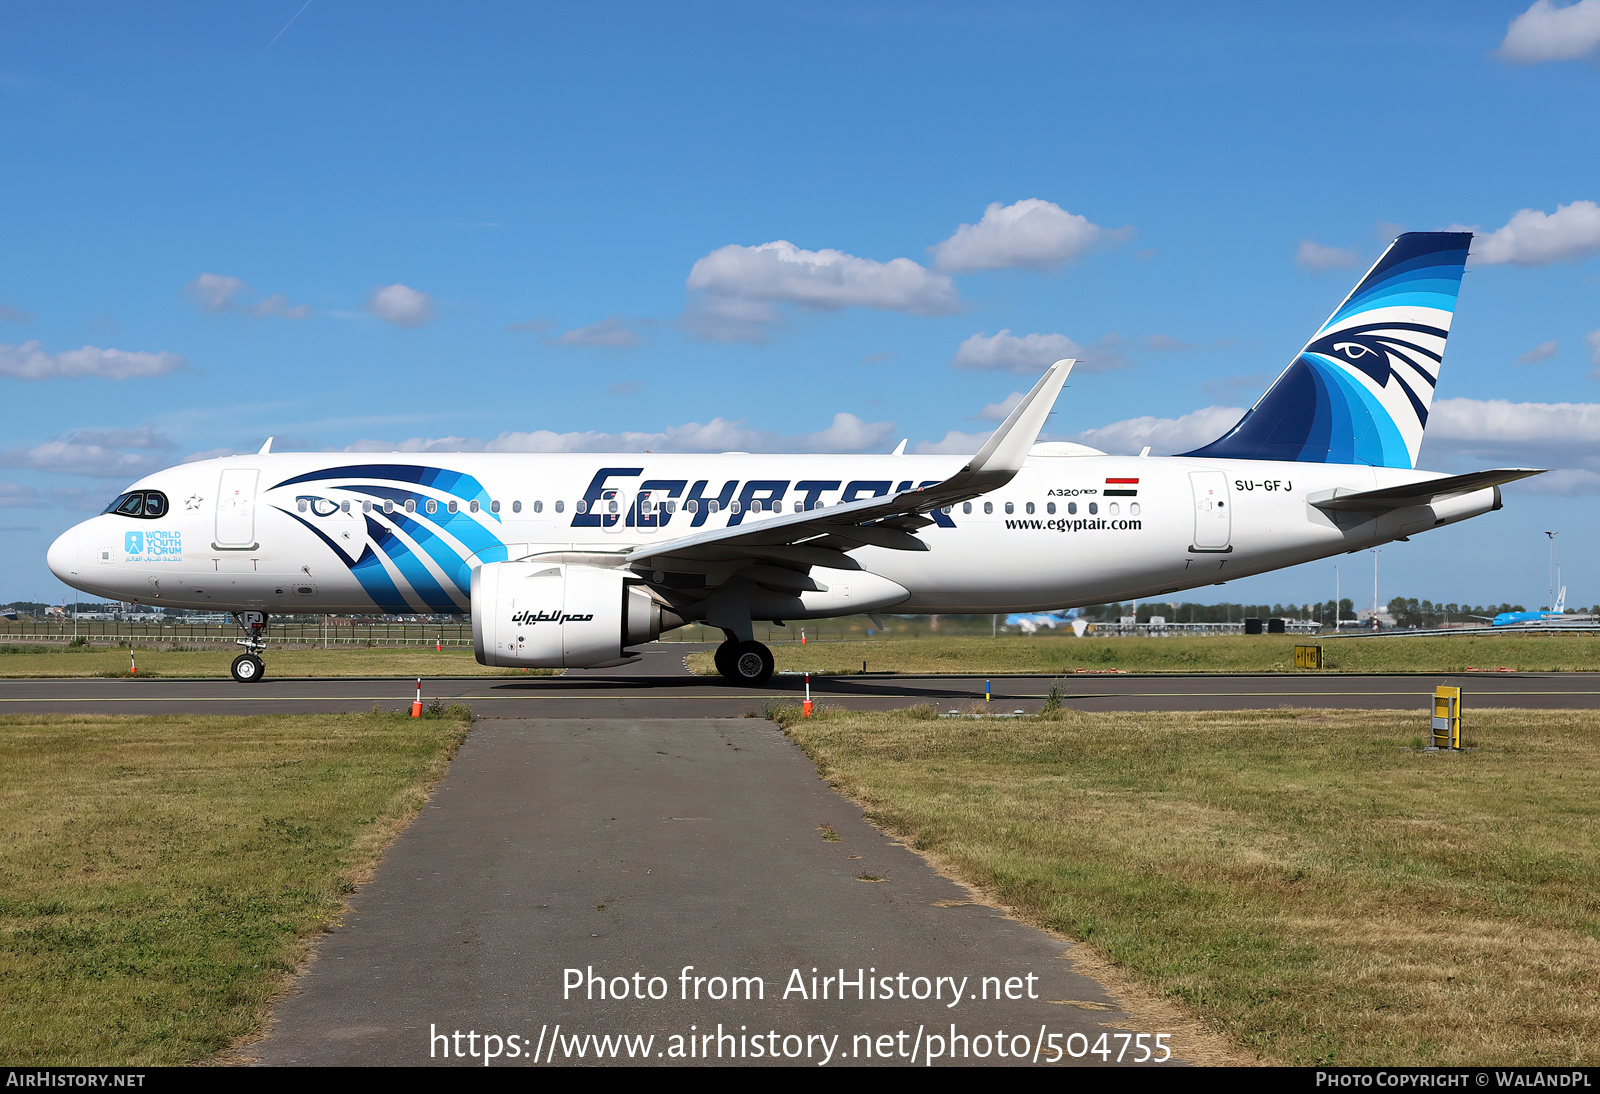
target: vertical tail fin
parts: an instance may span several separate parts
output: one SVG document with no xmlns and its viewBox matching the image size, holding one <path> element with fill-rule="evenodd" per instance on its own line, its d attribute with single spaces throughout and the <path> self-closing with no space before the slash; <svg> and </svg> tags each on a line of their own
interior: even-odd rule
<svg viewBox="0 0 1600 1094">
<path fill-rule="evenodd" d="M 1360 464 L 1414 469 L 1446 343 L 1470 242 L 1471 232 L 1405 233 L 1396 239 L 1263 396 L 1225 436 L 1185 455 L 1226 458 Z"/>
<path fill-rule="evenodd" d="M 1560 589 L 1559 594 L 1553 607 L 1554 612 L 1558 614 L 1564 613 L 1564 606 L 1567 588 L 1563 585 Z"/>
</svg>

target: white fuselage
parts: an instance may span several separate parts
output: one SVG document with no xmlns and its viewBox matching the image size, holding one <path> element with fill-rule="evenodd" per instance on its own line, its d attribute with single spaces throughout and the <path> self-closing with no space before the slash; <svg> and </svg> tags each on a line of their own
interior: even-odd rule
<svg viewBox="0 0 1600 1094">
<path fill-rule="evenodd" d="M 148 476 L 128 489 L 164 492 L 169 508 L 157 519 L 101 514 L 70 529 L 50 548 L 49 565 L 63 581 L 91 595 L 159 606 L 296 613 L 468 612 L 471 569 L 483 563 L 567 552 L 614 554 L 734 523 L 746 526 L 801 505 L 833 505 L 946 479 L 965 462 L 959 456 L 679 454 L 362 454 L 285 454 L 229 457 L 183 465 Z M 926 552 L 863 547 L 851 553 L 864 570 L 904 587 L 904 600 L 871 607 L 907 613 L 983 613 L 1043 610 L 1164 595 L 1374 545 L 1498 508 L 1495 489 L 1375 514 L 1327 513 L 1312 504 L 1335 491 L 1365 491 L 1433 478 L 1433 473 L 1349 465 L 1162 457 L 1033 455 L 1008 486 L 951 509 L 918 533 Z M 810 611 L 818 617 L 864 610 L 846 598 Z"/>
</svg>

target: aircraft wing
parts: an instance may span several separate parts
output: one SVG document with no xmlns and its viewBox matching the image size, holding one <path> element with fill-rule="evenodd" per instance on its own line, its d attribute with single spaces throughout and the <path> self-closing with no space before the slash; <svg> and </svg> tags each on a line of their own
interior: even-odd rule
<svg viewBox="0 0 1600 1094">
<path fill-rule="evenodd" d="M 1437 498 L 1458 495 L 1544 473 L 1542 469 L 1509 468 L 1480 471 L 1462 475 L 1437 478 L 1382 489 L 1354 492 L 1335 491 L 1332 497 L 1310 503 L 1325 510 L 1360 511 L 1379 511 L 1429 503 Z"/>
<path fill-rule="evenodd" d="M 638 547 L 627 556 L 628 564 L 638 566 L 669 558 L 710 563 L 769 560 L 807 569 L 812 565 L 843 569 L 861 569 L 847 553 L 867 545 L 899 550 L 927 550 L 927 544 L 912 533 L 935 522 L 923 515 L 933 509 L 965 501 L 1006 485 L 1020 470 L 1076 360 L 1066 359 L 1055 362 L 967 464 L 946 480 L 928 486 L 839 505 L 757 519 L 751 523 L 699 533 Z"/>
</svg>

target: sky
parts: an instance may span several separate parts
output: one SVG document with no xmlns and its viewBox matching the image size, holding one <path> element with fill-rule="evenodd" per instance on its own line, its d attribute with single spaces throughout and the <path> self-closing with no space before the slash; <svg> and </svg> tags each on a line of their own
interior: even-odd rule
<svg viewBox="0 0 1600 1094">
<path fill-rule="evenodd" d="M 147 472 L 182 461 L 251 450 L 406 451 L 877 451 L 970 452 L 1052 359 L 1081 358 L 1045 434 L 1116 452 L 1178 452 L 1220 436 L 1261 393 L 1399 230 L 1477 230 L 1420 465 L 1450 473 L 1497 466 L 1549 467 L 1553 473 L 1505 488 L 1504 510 L 1382 549 L 1379 599 L 1546 603 L 1551 540 L 1574 604 L 1600 596 L 1600 156 L 1600 0 L 1330 5 L 941 3 L 424 4 L 262 0 L 254 4 L 0 4 L 0 602 L 67 595 L 43 563 L 49 541 Z M 1205 589 L 1206 599 L 1301 603 L 1333 596 L 1333 560 Z M 1344 595 L 1370 603 L 1371 554 L 1341 558 Z"/>
</svg>

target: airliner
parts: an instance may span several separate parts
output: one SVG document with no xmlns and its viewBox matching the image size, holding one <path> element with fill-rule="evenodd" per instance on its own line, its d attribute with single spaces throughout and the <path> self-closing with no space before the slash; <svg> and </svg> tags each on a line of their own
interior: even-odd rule
<svg viewBox="0 0 1600 1094">
<path fill-rule="evenodd" d="M 1450 476 L 1415 469 L 1472 235 L 1449 232 L 1400 235 L 1250 410 L 1215 442 L 1172 456 L 1125 456 L 1038 438 L 1074 362 L 1054 363 L 974 456 L 892 454 L 345 454 L 260 452 L 184 464 L 142 478 L 50 546 L 47 565 L 64 582 L 91 595 L 149 605 L 231 611 L 244 633 L 231 673 L 241 683 L 263 679 L 266 626 L 271 613 L 451 613 L 470 615 L 477 661 L 501 667 L 624 667 L 664 631 L 698 622 L 724 632 L 714 663 L 730 682 L 761 685 L 773 675 L 773 653 L 753 638 L 753 621 L 783 623 L 862 613 L 1012 614 L 1158 597 L 1382 544 L 1501 509 L 1501 484 L 1541 472 L 1513 467 Z"/>
<path fill-rule="evenodd" d="M 1553 610 L 1522 611 L 1502 612 L 1493 617 L 1491 622 L 1493 626 L 1510 626 L 1564 619 L 1570 621 L 1587 620 L 1593 617 L 1566 617 L 1564 605 L 1567 589 L 1563 585 L 1555 601 Z"/>
</svg>

